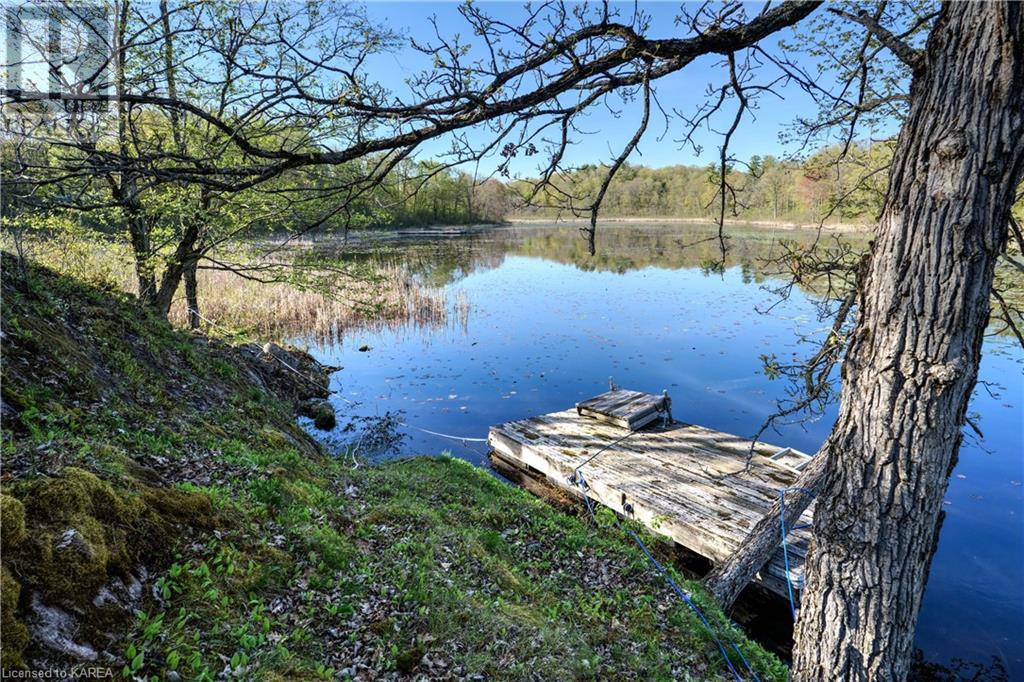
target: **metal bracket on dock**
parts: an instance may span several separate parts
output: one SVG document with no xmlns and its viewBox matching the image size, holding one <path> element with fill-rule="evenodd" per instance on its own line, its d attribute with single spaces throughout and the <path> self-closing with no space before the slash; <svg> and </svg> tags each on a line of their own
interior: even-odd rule
<svg viewBox="0 0 1024 682">
<path fill-rule="evenodd" d="M 773 461 L 796 471 L 800 471 L 810 460 L 812 456 L 790 447 L 783 447 L 773 454 L 768 456 L 769 460 Z"/>
</svg>

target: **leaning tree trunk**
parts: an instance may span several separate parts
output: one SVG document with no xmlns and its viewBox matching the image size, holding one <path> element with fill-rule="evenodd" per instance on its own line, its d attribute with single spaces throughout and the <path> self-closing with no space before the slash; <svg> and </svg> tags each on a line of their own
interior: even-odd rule
<svg viewBox="0 0 1024 682">
<path fill-rule="evenodd" d="M 186 294 L 186 303 L 190 328 L 197 329 L 199 325 L 198 288 L 196 273 L 199 259 L 205 254 L 201 244 L 203 230 L 202 221 L 210 207 L 211 197 L 204 189 L 201 193 L 199 210 L 185 220 L 185 229 L 180 237 L 174 253 L 167 261 L 156 293 L 153 299 L 152 306 L 164 317 L 169 315 L 175 294 L 184 279 Z"/>
<path fill-rule="evenodd" d="M 781 501 L 776 501 L 772 507 L 747 534 L 744 540 L 728 559 L 715 566 L 704 579 L 704 585 L 723 609 L 728 609 L 754 577 L 779 550 L 782 509 Z M 827 469 L 827 456 L 828 448 L 827 444 L 804 467 L 800 477 L 786 498 L 785 507 L 785 527 L 789 529 L 796 526 L 800 517 L 819 491 Z"/>
<path fill-rule="evenodd" d="M 829 472 L 817 504 L 805 595 L 796 626 L 793 677 L 798 680 L 898 680 L 907 677 L 915 624 L 936 539 L 941 505 L 959 446 L 968 400 L 975 385 L 996 259 L 1004 244 L 1014 189 L 1024 173 L 1024 4 L 967 2 L 945 4 L 929 39 L 924 63 L 911 88 L 910 110 L 895 151 L 886 203 L 859 299 L 859 315 L 843 367 L 843 402 L 829 442 Z"/>
</svg>

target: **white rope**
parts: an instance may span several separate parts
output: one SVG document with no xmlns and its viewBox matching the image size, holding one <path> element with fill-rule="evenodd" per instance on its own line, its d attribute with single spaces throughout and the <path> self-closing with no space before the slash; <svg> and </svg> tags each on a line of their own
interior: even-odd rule
<svg viewBox="0 0 1024 682">
<path fill-rule="evenodd" d="M 489 440 L 485 438 L 472 438 L 453 435 L 433 431 L 410 425 L 400 421 L 399 424 L 405 427 L 415 429 L 428 434 L 445 438 L 461 442 L 480 442 L 485 443 Z"/>
</svg>

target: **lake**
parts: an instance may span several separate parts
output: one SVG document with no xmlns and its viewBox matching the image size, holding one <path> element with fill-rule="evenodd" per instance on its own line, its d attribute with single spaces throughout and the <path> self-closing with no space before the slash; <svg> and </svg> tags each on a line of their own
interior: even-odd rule
<svg viewBox="0 0 1024 682">
<path fill-rule="evenodd" d="M 765 377 L 761 355 L 774 354 L 781 360 L 808 355 L 798 338 L 821 333 L 813 292 L 796 289 L 783 301 L 771 290 L 780 283 L 764 270 L 763 259 L 778 251 L 780 239 L 811 241 L 814 234 L 772 229 L 731 229 L 731 251 L 724 270 L 713 265 L 718 254 L 708 226 L 667 225 L 599 227 L 597 257 L 590 258 L 575 227 L 536 226 L 492 229 L 474 234 L 403 240 L 389 253 L 423 281 L 449 289 L 453 300 L 468 301 L 468 312 L 452 313 L 449 325 L 349 332 L 338 342 L 319 346 L 314 339 L 301 339 L 321 361 L 345 368 L 332 379 L 340 425 L 333 433 L 318 436 L 333 444 L 358 445 L 360 455 L 369 459 L 446 451 L 486 467 L 486 443 L 449 437 L 483 439 L 492 424 L 563 409 L 607 389 L 609 376 L 623 387 L 672 394 L 674 418 L 750 437 L 785 396 L 787 382 Z M 955 673 L 969 679 L 1024 679 L 1024 419 L 1024 353 L 1010 338 L 989 337 L 980 372 L 981 382 L 970 407 L 985 438 L 966 437 L 944 504 L 945 517 L 917 629 L 916 643 L 931 671 L 926 676 Z M 813 453 L 828 433 L 837 412 L 834 405 L 816 419 L 782 426 L 764 439 Z"/>
</svg>

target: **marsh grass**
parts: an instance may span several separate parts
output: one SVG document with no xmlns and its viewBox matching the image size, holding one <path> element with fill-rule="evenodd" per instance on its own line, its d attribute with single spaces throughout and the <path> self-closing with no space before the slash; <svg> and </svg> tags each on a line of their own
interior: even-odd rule
<svg viewBox="0 0 1024 682">
<path fill-rule="evenodd" d="M 353 253 L 302 244 L 276 251 L 272 257 L 260 257 L 256 245 L 246 245 L 216 255 L 218 263 L 230 264 L 231 269 L 201 268 L 198 274 L 199 309 L 204 330 L 213 333 L 231 332 L 262 338 L 300 338 L 320 346 L 337 343 L 348 329 L 440 328 L 466 325 L 470 306 L 464 295 L 424 283 L 409 273 L 393 258 L 371 250 Z M 136 292 L 131 254 L 125 243 L 53 236 L 29 241 L 22 246 L 29 258 L 59 272 L 108 291 Z M 184 288 L 180 287 L 168 317 L 177 327 L 188 327 Z M 11 251 L 9 239 L 4 238 L 3 247 Z"/>
<path fill-rule="evenodd" d="M 256 282 L 226 270 L 207 270 L 199 272 L 199 309 L 205 323 L 237 329 L 264 338 L 303 337 L 319 345 L 336 343 L 350 327 L 378 329 L 406 326 L 432 328 L 465 323 L 469 307 L 461 296 L 453 297 L 443 290 L 422 285 L 397 267 L 380 265 L 372 272 L 353 273 L 345 272 L 323 276 L 315 283 L 290 281 L 266 283 Z M 187 311 L 183 297 L 179 296 L 171 308 L 170 320 L 177 326 L 187 326 Z"/>
</svg>

